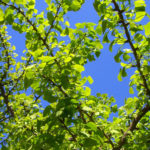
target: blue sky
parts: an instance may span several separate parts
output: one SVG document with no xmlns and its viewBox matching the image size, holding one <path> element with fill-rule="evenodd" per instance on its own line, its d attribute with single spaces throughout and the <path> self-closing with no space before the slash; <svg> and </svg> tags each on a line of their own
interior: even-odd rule
<svg viewBox="0 0 150 150">
<path fill-rule="evenodd" d="M 115 46 L 113 53 L 109 52 L 108 44 L 103 44 L 103 48 L 101 51 L 101 55 L 95 62 L 91 62 L 85 65 L 85 71 L 81 74 L 84 76 L 92 76 L 94 83 L 91 85 L 87 84 L 92 90 L 92 94 L 101 93 L 108 93 L 109 96 L 114 96 L 118 105 L 119 106 L 123 105 L 125 97 L 126 98 L 136 96 L 134 95 L 130 95 L 129 92 L 129 80 L 130 76 L 133 72 L 133 71 L 128 73 L 128 77 L 123 78 L 122 82 L 118 81 L 117 76 L 119 72 L 120 66 L 120 64 L 114 61 L 114 57 L 117 51 L 117 49 Z M 86 22 L 91 22 L 98 23 L 99 17 L 93 7 L 93 0 L 86 0 L 85 4 L 83 4 L 82 8 L 77 12 L 70 12 L 64 17 L 68 18 L 71 26 L 69 27 L 75 28 L 75 24 L 77 23 Z M 19 53 L 25 49 L 25 34 L 18 34 L 17 32 L 13 31 L 9 27 L 9 33 L 12 37 L 11 41 L 16 47 L 16 52 Z M 39 13 L 44 10 L 46 6 L 45 2 L 42 0 L 36 0 L 36 8 L 38 9 Z"/>
<path fill-rule="evenodd" d="M 109 52 L 109 45 L 107 44 L 103 44 L 103 50 L 102 48 L 100 57 L 94 62 L 91 62 L 86 65 L 85 66 L 85 72 L 83 72 L 83 75 L 87 76 L 89 75 L 93 77 L 94 83 L 91 85 L 89 85 L 92 90 L 92 94 L 94 94 L 94 96 L 97 92 L 102 93 L 106 93 L 110 96 L 114 96 L 118 105 L 119 106 L 120 106 L 124 103 L 124 99 L 130 96 L 131 97 L 135 96 L 130 94 L 129 93 L 129 80 L 131 73 L 131 71 L 128 76 L 128 77 L 125 78 L 124 77 L 122 82 L 118 81 L 117 77 L 119 72 L 120 66 L 120 64 L 115 62 L 114 59 L 114 57 L 117 51 L 117 47 L 114 47 L 114 51 L 112 52 L 113 53 Z M 93 22 L 97 24 L 99 20 L 99 17 L 93 7 L 93 4 L 94 0 L 87 0 L 80 10 L 81 11 L 75 12 L 71 12 L 68 14 L 69 18 L 70 23 L 71 21 L 71 26 L 74 27 L 74 23 L 75 24 L 79 22 Z"/>
</svg>

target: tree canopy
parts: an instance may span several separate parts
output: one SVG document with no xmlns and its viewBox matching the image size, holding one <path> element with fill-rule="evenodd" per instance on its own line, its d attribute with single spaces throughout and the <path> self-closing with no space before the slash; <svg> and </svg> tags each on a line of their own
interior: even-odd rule
<svg viewBox="0 0 150 150">
<path fill-rule="evenodd" d="M 68 12 L 72 11 L 76 12 L 81 8 L 85 1 L 83 0 L 44 0 L 48 7 L 40 13 L 35 8 L 35 4 L 39 1 L 31 0 L 0 0 L 0 144 L 2 150 L 64 150 L 62 149 L 101 150 L 146 150 L 150 149 L 150 20 L 150 15 L 146 10 L 146 0 L 94 0 L 93 7 L 99 16 L 99 20 L 98 24 L 90 22 L 77 23 L 75 28 L 71 28 L 66 16 Z M 84 85 L 86 82 L 93 83 L 92 76 L 83 77 L 84 65 L 93 61 L 100 56 L 101 52 L 105 43 L 109 45 L 109 51 L 112 52 L 115 45 L 118 45 L 118 49 L 114 59 L 116 63 L 120 63 L 120 71 L 118 75 L 118 80 L 121 81 L 127 76 L 127 70 L 134 69 L 134 73 L 130 78 L 129 84 L 130 88 L 129 92 L 133 94 L 136 90 L 137 96 L 126 98 L 123 106 L 118 107 L 114 97 L 109 97 L 108 94 L 98 93 L 92 96 L 90 87 Z M 10 43 L 11 36 L 7 30 L 10 25 L 14 31 L 25 34 L 25 43 L 26 49 L 20 52 L 21 60 L 19 60 L 15 51 L 15 46 Z M 46 107 L 41 106 L 43 99 L 49 103 Z M 114 113 L 118 115 L 113 117 L 111 122 L 110 118 Z M 142 19 L 146 20 L 143 25 Z"/>
</svg>

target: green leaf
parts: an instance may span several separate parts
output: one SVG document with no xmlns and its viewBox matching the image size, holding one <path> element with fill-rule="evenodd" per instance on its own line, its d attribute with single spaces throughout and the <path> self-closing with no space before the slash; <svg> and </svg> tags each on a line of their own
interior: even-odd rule
<svg viewBox="0 0 150 150">
<path fill-rule="evenodd" d="M 134 91 L 132 87 L 129 88 L 129 93 L 132 94 L 134 94 Z"/>
<path fill-rule="evenodd" d="M 103 43 L 110 43 L 109 39 L 108 38 L 108 33 L 109 32 L 105 33 L 103 39 Z"/>
<path fill-rule="evenodd" d="M 31 85 L 33 81 L 32 79 L 27 78 L 27 76 L 25 76 L 24 79 L 24 87 L 26 91 Z"/>
<path fill-rule="evenodd" d="M 85 105 L 82 109 L 86 111 L 92 111 L 92 108 L 86 106 Z"/>
<path fill-rule="evenodd" d="M 72 59 L 71 57 L 67 57 L 64 61 L 66 63 L 70 62 Z"/>
<path fill-rule="evenodd" d="M 123 67 L 122 72 L 122 77 L 126 77 L 127 75 L 125 68 L 126 67 Z"/>
<path fill-rule="evenodd" d="M 146 14 L 145 9 L 145 7 L 146 5 L 144 0 L 135 0 L 134 5 L 135 3 L 135 7 L 136 15 L 135 22 L 138 22 L 142 20 Z"/>
<path fill-rule="evenodd" d="M 93 80 L 91 76 L 88 76 L 87 79 L 90 84 L 94 83 L 93 82 Z"/>
<path fill-rule="evenodd" d="M 98 143 L 95 139 L 89 138 L 85 138 L 83 144 L 84 147 L 89 147 L 87 148 L 92 147 L 98 145 Z"/>
<path fill-rule="evenodd" d="M 94 55 L 88 55 L 88 58 L 90 62 L 93 61 L 95 61 Z"/>
<path fill-rule="evenodd" d="M 150 22 L 148 22 L 145 26 L 144 24 L 145 35 L 148 36 L 150 35 Z"/>
<path fill-rule="evenodd" d="M 39 120 L 37 120 L 37 131 L 39 132 L 41 127 L 43 123 L 43 121 Z"/>
<path fill-rule="evenodd" d="M 69 85 L 67 75 L 65 74 L 63 74 L 60 79 L 62 87 L 65 89 L 69 88 L 68 85 Z"/>
<path fill-rule="evenodd" d="M 137 42 L 141 42 L 144 38 L 144 36 L 142 34 L 138 33 L 134 36 L 135 41 Z"/>
<path fill-rule="evenodd" d="M 97 58 L 99 57 L 101 53 L 100 50 L 96 50 L 94 51 Z"/>
<path fill-rule="evenodd" d="M 77 65 L 73 65 L 73 67 L 76 71 L 80 72 L 84 71 L 84 67 L 81 65 L 75 64 Z"/>
<path fill-rule="evenodd" d="M 121 62 L 120 56 L 124 53 L 120 51 L 119 51 L 118 52 L 115 56 L 114 58 L 117 63 Z"/>
<path fill-rule="evenodd" d="M 135 0 L 134 3 L 135 7 L 135 11 L 137 8 L 139 10 L 140 9 L 141 11 L 141 7 L 145 7 L 146 6 L 145 1 L 146 0 Z M 139 7 L 140 7 L 140 8 L 139 9 Z M 143 11 L 143 8 L 142 9 Z M 144 11 L 145 11 L 145 10 L 144 9 Z"/>
<path fill-rule="evenodd" d="M 100 1 L 99 0 L 95 0 L 93 4 L 94 7 L 97 12 L 99 12 L 99 7 Z"/>
<path fill-rule="evenodd" d="M 112 52 L 112 49 L 115 42 L 114 43 L 114 39 L 110 44 L 109 47 L 109 51 Z"/>
<path fill-rule="evenodd" d="M 50 105 L 46 107 L 43 112 L 43 116 L 46 116 L 50 113 L 51 107 Z"/>
<path fill-rule="evenodd" d="M 85 27 L 85 23 L 78 23 L 74 25 L 79 29 L 81 29 Z"/>
<path fill-rule="evenodd" d="M 33 79 L 34 75 L 34 72 L 30 70 L 28 70 L 28 72 L 27 70 L 25 74 L 28 79 Z"/>
<path fill-rule="evenodd" d="M 52 12 L 48 12 L 47 15 L 48 20 L 51 26 L 53 24 L 54 18 L 53 13 Z"/>
<path fill-rule="evenodd" d="M 25 0 L 14 0 L 17 5 L 23 5 L 27 3 L 27 1 Z"/>
<path fill-rule="evenodd" d="M 116 113 L 118 110 L 117 105 L 118 104 L 114 105 L 111 107 L 111 111 L 114 113 Z"/>
<path fill-rule="evenodd" d="M 97 32 L 100 36 L 102 33 L 102 28 L 99 24 L 96 28 L 96 34 Z"/>
<path fill-rule="evenodd" d="M 3 0 L 3 2 L 8 3 L 11 1 L 9 0 Z"/>
<path fill-rule="evenodd" d="M 96 131 L 97 129 L 97 128 L 96 124 L 92 122 L 89 122 L 85 125 L 93 131 Z"/>
<path fill-rule="evenodd" d="M 103 47 L 103 45 L 101 44 L 99 40 L 96 40 L 94 43 L 96 49 L 102 49 Z"/>
<path fill-rule="evenodd" d="M 0 22 L 4 20 L 4 14 L 2 9 L 0 7 Z"/>
<path fill-rule="evenodd" d="M 51 103 L 56 102 L 57 98 L 56 96 L 53 96 L 51 91 L 45 90 L 43 94 L 44 94 L 43 99 Z"/>
<path fill-rule="evenodd" d="M 136 15 L 135 22 L 139 22 L 145 17 L 146 13 L 144 12 L 136 12 Z"/>
<path fill-rule="evenodd" d="M 128 54 L 124 53 L 123 56 L 124 61 L 127 61 L 131 58 Z"/>
<path fill-rule="evenodd" d="M 118 80 L 121 81 L 122 81 L 122 70 L 120 68 L 120 71 L 118 75 Z"/>
<path fill-rule="evenodd" d="M 104 20 L 102 23 L 102 32 L 104 33 L 106 31 L 107 27 L 107 20 Z"/>
<path fill-rule="evenodd" d="M 58 117 L 62 115 L 64 110 L 63 108 L 61 109 L 60 110 L 56 112 L 56 117 Z"/>
<path fill-rule="evenodd" d="M 6 22 L 11 25 L 12 23 L 13 25 L 14 20 L 13 16 L 14 15 L 10 14 L 6 17 Z"/>
<path fill-rule="evenodd" d="M 70 25 L 71 24 L 67 21 L 66 20 L 65 25 L 69 27 Z"/>
<path fill-rule="evenodd" d="M 56 57 L 46 56 L 42 56 L 38 58 L 41 60 L 43 61 L 41 62 L 46 62 L 53 63 L 55 58 Z"/>
<path fill-rule="evenodd" d="M 40 49 L 35 50 L 37 51 L 29 51 L 29 52 L 35 59 L 39 57 L 40 55 L 41 57 L 44 51 Z"/>
<path fill-rule="evenodd" d="M 38 80 L 33 80 L 32 85 L 31 83 L 31 87 L 35 90 L 40 87 L 40 81 Z"/>
<path fill-rule="evenodd" d="M 135 11 L 138 12 L 146 11 L 145 10 L 145 6 L 138 6 L 140 7 L 135 7 Z"/>
<path fill-rule="evenodd" d="M 79 0 L 81 1 L 77 0 L 65 0 L 65 2 L 67 2 L 69 6 L 70 6 L 68 10 L 71 11 L 78 11 L 81 7 L 81 6 L 84 2 L 84 0 Z"/>
<path fill-rule="evenodd" d="M 91 93 L 91 89 L 88 87 L 86 87 L 84 93 L 85 96 L 89 96 Z"/>
<path fill-rule="evenodd" d="M 148 75 L 150 71 L 150 66 L 144 66 L 143 71 L 143 75 Z"/>
</svg>

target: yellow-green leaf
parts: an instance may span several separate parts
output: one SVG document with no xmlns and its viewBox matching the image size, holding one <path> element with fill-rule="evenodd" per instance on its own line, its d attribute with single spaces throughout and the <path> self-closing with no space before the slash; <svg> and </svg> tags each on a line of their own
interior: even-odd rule
<svg viewBox="0 0 150 150">
<path fill-rule="evenodd" d="M 91 89 L 88 87 L 86 87 L 85 90 L 85 96 L 87 96 L 91 95 Z"/>
<path fill-rule="evenodd" d="M 93 82 L 93 80 L 91 76 L 88 76 L 87 79 L 90 84 L 94 83 Z"/>
<path fill-rule="evenodd" d="M 121 81 L 122 81 L 122 71 L 120 71 L 118 75 L 118 80 Z"/>
<path fill-rule="evenodd" d="M 145 26 L 144 24 L 145 34 L 147 36 L 149 36 L 150 34 L 150 22 L 148 22 Z"/>
<path fill-rule="evenodd" d="M 4 19 L 4 14 L 2 9 L 0 7 L 0 21 L 3 21 Z"/>
<path fill-rule="evenodd" d="M 81 65 L 75 64 L 77 65 L 73 65 L 73 67 L 76 71 L 80 72 L 84 71 L 84 67 Z"/>
<path fill-rule="evenodd" d="M 134 94 L 134 91 L 132 87 L 129 88 L 129 93 L 132 94 Z"/>
</svg>

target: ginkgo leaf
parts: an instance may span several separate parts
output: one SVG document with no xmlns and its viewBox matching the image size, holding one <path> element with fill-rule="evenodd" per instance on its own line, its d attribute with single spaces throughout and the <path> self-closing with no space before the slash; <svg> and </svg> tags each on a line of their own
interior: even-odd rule
<svg viewBox="0 0 150 150">
<path fill-rule="evenodd" d="M 88 76 L 87 79 L 91 85 L 93 82 L 93 80 L 91 76 Z"/>
<path fill-rule="evenodd" d="M 88 96 L 91 94 L 91 89 L 88 87 L 86 87 L 84 92 L 85 94 L 83 95 Z"/>
<path fill-rule="evenodd" d="M 76 71 L 80 72 L 84 71 L 84 67 L 82 65 L 76 64 L 77 65 L 73 65 L 73 67 Z"/>
<path fill-rule="evenodd" d="M 97 128 L 96 124 L 92 122 L 89 122 L 85 125 L 88 127 L 92 130 L 95 131 L 97 130 Z"/>
<path fill-rule="evenodd" d="M 4 20 L 4 14 L 2 9 L 0 7 L 0 22 Z"/>
<path fill-rule="evenodd" d="M 134 91 L 132 87 L 129 88 L 129 93 L 132 94 L 134 94 Z"/>
<path fill-rule="evenodd" d="M 145 26 L 144 24 L 145 35 L 148 36 L 150 35 L 150 22 L 148 22 Z"/>
<path fill-rule="evenodd" d="M 48 12 L 47 15 L 47 17 L 49 21 L 49 22 L 51 26 L 54 20 L 54 17 L 52 12 Z"/>
</svg>

